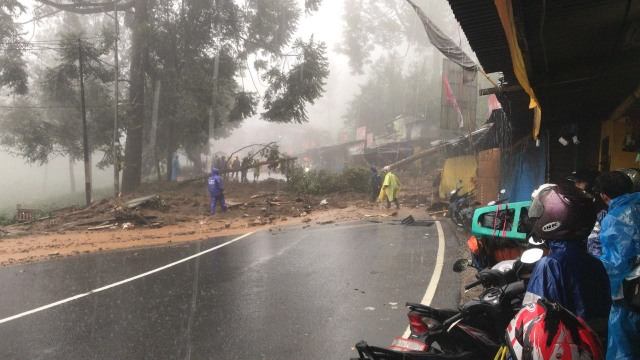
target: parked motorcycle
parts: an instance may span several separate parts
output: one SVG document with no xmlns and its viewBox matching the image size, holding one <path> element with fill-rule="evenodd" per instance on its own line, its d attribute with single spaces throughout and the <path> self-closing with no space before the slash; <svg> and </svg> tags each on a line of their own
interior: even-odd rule
<svg viewBox="0 0 640 360">
<path fill-rule="evenodd" d="M 505 189 L 501 189 L 499 192 L 497 197 L 496 200 L 493 200 L 487 203 L 487 206 L 491 206 L 501 204 L 508 202 L 508 198 L 509 199 L 505 194 L 506 194 L 506 190 Z"/>
<path fill-rule="evenodd" d="M 455 224 L 460 227 L 471 227 L 471 222 L 475 208 L 480 203 L 476 202 L 471 202 L 471 198 L 474 194 L 470 192 L 461 195 L 460 192 L 464 185 L 460 178 L 457 182 L 456 189 L 452 190 L 449 195 L 449 207 L 448 212 L 449 216 L 454 223 Z"/>
<path fill-rule="evenodd" d="M 542 249 L 531 249 L 524 253 L 520 259 L 504 261 L 489 269 L 483 269 L 476 274 L 477 281 L 464 287 L 468 290 L 481 284 L 486 288 L 479 296 L 462 305 L 457 309 L 440 309 L 421 304 L 407 303 L 409 310 L 408 316 L 411 334 L 407 339 L 397 337 L 389 348 L 370 346 L 364 340 L 355 345 L 360 357 L 351 359 L 388 360 L 413 359 L 419 360 L 426 359 L 492 359 L 500 352 L 506 353 L 504 346 L 504 336 L 506 327 L 521 307 L 526 288 L 526 281 L 532 270 L 534 265 L 542 256 Z M 454 271 L 460 272 L 470 265 L 468 260 L 460 259 L 454 265 Z"/>
</svg>

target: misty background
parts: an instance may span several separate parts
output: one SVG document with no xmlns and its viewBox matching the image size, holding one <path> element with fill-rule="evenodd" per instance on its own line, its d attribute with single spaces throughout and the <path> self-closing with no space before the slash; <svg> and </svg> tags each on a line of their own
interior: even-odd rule
<svg viewBox="0 0 640 360">
<path fill-rule="evenodd" d="M 308 38 L 313 35 L 314 40 L 326 43 L 330 72 L 322 97 L 307 107 L 309 122 L 301 124 L 272 123 L 262 120 L 256 115 L 245 120 L 226 138 L 216 140 L 213 144 L 214 153 L 221 152 L 227 154 L 250 144 L 277 141 L 282 151 L 292 155 L 302 151 L 311 138 L 318 147 L 340 143 L 340 134 L 353 132 L 354 128 L 345 125 L 345 115 L 348 111 L 349 104 L 367 81 L 371 72 L 371 63 L 362 66 L 358 75 L 350 68 L 349 59 L 340 49 L 345 41 L 345 5 L 351 0 L 323 0 L 317 12 L 302 15 L 296 37 Z M 29 164 L 23 158 L 14 155 L 6 148 L 0 148 L 0 161 L 4 170 L 0 178 L 0 213 L 13 213 L 17 203 L 25 207 L 52 208 L 60 206 L 71 197 L 77 199 L 76 203 L 82 204 L 84 195 L 84 171 L 82 161 L 76 161 L 73 169 L 76 191 L 72 195 L 68 157 L 53 157 L 46 165 Z M 374 46 L 371 50 L 371 60 L 394 55 L 407 72 L 414 62 L 421 61 L 427 67 L 432 84 L 438 84 L 427 90 L 440 102 L 442 57 L 428 41 L 418 17 L 414 16 L 412 27 L 417 40 L 408 42 L 400 38 L 393 47 Z M 432 20 L 470 55 L 475 57 L 453 15 L 446 0 L 424 1 L 418 3 Z M 113 169 L 109 167 L 101 171 L 94 165 L 103 156 L 99 152 L 92 155 L 92 186 L 94 199 L 113 195 Z M 25 1 L 30 6 L 28 11 L 20 17 L 20 21 L 27 22 L 23 27 L 25 39 L 33 41 L 50 36 L 41 22 L 28 22 L 33 16 L 35 1 Z M 267 84 L 262 83 L 253 69 L 247 69 L 239 80 L 247 90 L 264 93 Z M 427 117 L 438 124 L 440 107 L 435 105 L 426 105 Z M 394 1 L 398 7 L 410 7 L 404 0 Z M 30 54 L 29 62 L 39 62 L 38 54 Z M 187 166 L 186 156 L 180 155 L 181 166 Z M 405 93 L 408 97 L 413 90 L 405 88 Z M 61 22 L 57 17 L 47 21 Z M 487 102 L 479 97 L 478 103 Z M 0 110 L 0 116 L 4 116 L 4 111 Z M 302 7 L 305 1 L 299 0 Z M 479 110 L 478 117 L 483 115 Z M 78 16 L 81 21 L 85 18 Z"/>
</svg>

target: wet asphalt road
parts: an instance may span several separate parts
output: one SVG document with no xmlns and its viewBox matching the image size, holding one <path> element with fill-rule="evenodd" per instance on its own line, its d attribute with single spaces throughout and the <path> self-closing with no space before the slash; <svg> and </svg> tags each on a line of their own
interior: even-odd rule
<svg viewBox="0 0 640 360">
<path fill-rule="evenodd" d="M 430 281 L 436 260 L 438 241 L 437 227 L 392 226 L 388 223 L 357 222 L 346 224 L 291 228 L 255 233 L 165 269 L 158 268 L 221 245 L 237 237 L 218 238 L 173 246 L 92 254 L 0 269 L 0 359 L 347 359 L 355 354 L 350 348 L 362 338 L 371 344 L 388 346 L 394 337 L 401 336 L 407 326 L 405 301 L 420 302 Z M 449 269 L 458 255 L 459 242 L 451 234 L 449 221 L 442 223 L 446 241 L 443 271 L 432 305 L 449 308 L 459 300 L 460 277 Z M 51 307 L 24 314 L 47 305 Z M 147 272 L 152 272 L 134 279 L 130 278 Z M 108 288 L 91 292 L 111 284 Z"/>
</svg>

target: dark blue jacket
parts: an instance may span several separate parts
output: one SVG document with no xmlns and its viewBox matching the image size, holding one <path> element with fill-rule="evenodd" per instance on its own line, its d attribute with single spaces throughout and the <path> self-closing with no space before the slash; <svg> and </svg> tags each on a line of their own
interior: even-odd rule
<svg viewBox="0 0 640 360">
<path fill-rule="evenodd" d="M 216 168 L 212 168 L 211 171 L 211 176 L 208 180 L 208 185 L 209 191 L 211 196 L 216 196 L 221 194 L 224 192 L 224 188 L 222 184 L 222 181 L 219 175 L 219 170 Z"/>
<path fill-rule="evenodd" d="M 551 253 L 539 260 L 534 269 L 529 282 L 524 303 L 532 301 L 532 295 L 543 297 L 558 302 L 573 313 L 586 321 L 598 318 L 608 318 L 611 305 L 609 278 L 601 261 L 588 253 L 584 242 L 577 241 L 571 242 L 550 240 L 549 244 Z"/>
<path fill-rule="evenodd" d="M 373 189 L 380 189 L 380 184 L 381 178 L 380 180 L 380 175 L 375 167 L 371 167 L 371 181 Z"/>
</svg>

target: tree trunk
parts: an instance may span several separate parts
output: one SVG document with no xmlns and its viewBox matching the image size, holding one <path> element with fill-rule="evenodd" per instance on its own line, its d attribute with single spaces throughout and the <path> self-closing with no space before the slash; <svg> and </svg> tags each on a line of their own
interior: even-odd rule
<svg viewBox="0 0 640 360">
<path fill-rule="evenodd" d="M 124 165 L 122 183 L 122 192 L 130 192 L 136 189 L 141 183 L 143 137 L 144 111 L 144 95 L 145 73 L 146 57 L 148 53 L 147 35 L 145 33 L 148 24 L 147 13 L 146 0 L 135 0 L 134 24 L 132 26 L 132 37 L 129 98 L 131 113 L 129 114 L 130 122 L 126 129 L 127 133 L 124 160 Z"/>
<path fill-rule="evenodd" d="M 69 163 L 69 169 L 71 193 L 73 194 L 76 192 L 76 188 L 75 177 L 73 166 L 74 166 L 74 161 L 71 155 L 70 154 L 68 159 Z"/>
</svg>

